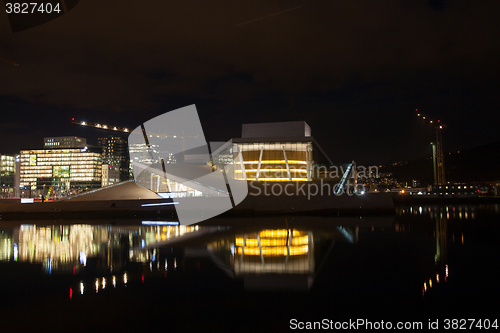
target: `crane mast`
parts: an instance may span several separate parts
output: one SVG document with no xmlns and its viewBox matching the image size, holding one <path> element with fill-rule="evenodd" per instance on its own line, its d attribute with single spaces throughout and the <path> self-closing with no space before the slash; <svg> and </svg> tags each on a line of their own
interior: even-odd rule
<svg viewBox="0 0 500 333">
<path fill-rule="evenodd" d="M 436 162 L 437 168 L 436 166 L 437 172 L 437 185 L 442 185 L 446 184 L 445 174 L 444 159 L 443 149 L 442 138 L 442 131 L 443 127 L 444 126 L 440 125 L 436 127 L 436 147 L 437 153 Z"/>
<path fill-rule="evenodd" d="M 420 117 L 434 127 L 436 132 L 436 142 L 431 142 L 433 157 L 434 185 L 445 185 L 446 183 L 443 148 L 442 137 L 442 130 L 447 126 L 443 124 L 438 119 L 437 122 L 430 120 L 424 115 L 418 112 L 418 109 L 415 109 L 418 117 Z"/>
</svg>

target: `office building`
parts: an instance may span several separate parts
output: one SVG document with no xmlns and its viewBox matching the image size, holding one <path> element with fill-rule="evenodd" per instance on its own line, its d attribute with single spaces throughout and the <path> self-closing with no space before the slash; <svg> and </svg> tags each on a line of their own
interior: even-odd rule
<svg viewBox="0 0 500 333">
<path fill-rule="evenodd" d="M 55 147 L 45 149 L 23 150 L 20 153 L 20 187 L 30 191 L 30 196 L 35 197 L 42 196 L 48 198 L 51 196 L 59 196 L 73 193 L 91 188 L 96 188 L 101 186 L 101 168 L 102 162 L 101 157 L 101 153 L 89 148 L 86 144 L 86 139 L 73 137 L 44 138 L 45 147 Z"/>
<path fill-rule="evenodd" d="M 102 182 L 101 186 L 103 187 L 108 186 L 119 183 L 120 181 L 120 167 L 115 165 L 102 164 Z"/>
<path fill-rule="evenodd" d="M 87 146 L 87 142 L 85 138 L 76 137 L 70 136 L 66 137 L 60 137 L 48 138 L 44 138 L 44 147 L 45 149 L 56 148 L 82 148 Z"/>
<path fill-rule="evenodd" d="M 128 145 L 127 140 L 121 137 L 113 136 L 98 138 L 98 145 L 102 150 L 102 165 L 108 165 L 108 171 L 114 173 L 116 168 L 113 167 L 118 167 L 118 181 L 124 181 L 130 179 L 130 161 L 128 149 Z M 113 173 L 113 175 L 110 179 L 115 177 Z"/>
<path fill-rule="evenodd" d="M 13 156 L 0 154 L 0 197 L 10 197 L 14 196 L 15 188 L 15 157 Z"/>
</svg>

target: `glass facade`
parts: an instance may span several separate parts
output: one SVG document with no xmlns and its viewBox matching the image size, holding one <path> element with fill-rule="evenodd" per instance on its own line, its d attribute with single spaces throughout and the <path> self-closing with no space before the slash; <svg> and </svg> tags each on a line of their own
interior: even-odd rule
<svg viewBox="0 0 500 333">
<path fill-rule="evenodd" d="M 235 143 L 236 149 L 234 149 L 235 153 L 240 152 L 243 160 L 244 170 L 236 170 L 236 179 L 240 179 L 266 181 L 309 181 L 313 179 L 313 146 L 312 142 L 257 142 L 253 143 Z"/>
<path fill-rule="evenodd" d="M 12 195 L 14 191 L 14 184 L 15 162 L 15 157 L 6 155 L 0 155 L 0 177 L 1 195 L 3 196 L 7 195 L 8 196 Z"/>
<path fill-rule="evenodd" d="M 191 197 L 195 197 L 204 196 L 203 192 L 197 190 L 183 184 L 149 171 L 150 170 L 146 170 L 141 172 L 139 177 L 136 180 L 137 183 L 145 187 L 150 189 L 155 192 L 159 195 L 165 198 L 174 198 Z"/>
<path fill-rule="evenodd" d="M 98 141 L 98 145 L 102 150 L 102 161 L 103 165 L 115 166 L 119 166 L 119 181 L 124 181 L 130 179 L 130 162 L 129 157 L 128 146 L 127 142 L 124 138 L 115 136 L 109 136 L 111 137 L 99 138 Z"/>
<path fill-rule="evenodd" d="M 57 149 L 53 150 L 23 150 L 20 154 L 20 185 L 33 190 L 45 190 L 45 187 L 55 187 L 61 192 L 69 190 L 71 188 L 95 188 L 101 186 L 101 154 L 88 151 L 85 149 Z"/>
</svg>

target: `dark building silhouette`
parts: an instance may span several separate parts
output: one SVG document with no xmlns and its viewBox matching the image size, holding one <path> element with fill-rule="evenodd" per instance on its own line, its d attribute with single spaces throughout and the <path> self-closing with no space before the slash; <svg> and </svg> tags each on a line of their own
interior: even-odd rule
<svg viewBox="0 0 500 333">
<path fill-rule="evenodd" d="M 130 177 L 130 162 L 128 148 L 128 142 L 124 138 L 116 136 L 111 136 L 107 137 L 98 139 L 98 145 L 102 150 L 102 164 L 110 166 L 117 166 L 119 169 L 119 180 L 122 181 L 128 180 Z"/>
</svg>

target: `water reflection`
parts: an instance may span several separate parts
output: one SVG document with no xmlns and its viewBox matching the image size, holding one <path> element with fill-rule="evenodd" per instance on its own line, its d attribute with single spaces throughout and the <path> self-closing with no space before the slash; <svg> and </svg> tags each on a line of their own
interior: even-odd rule
<svg viewBox="0 0 500 333">
<path fill-rule="evenodd" d="M 417 232 L 426 234 L 433 239 L 434 257 L 433 255 L 434 266 L 428 265 L 426 269 L 423 269 L 422 294 L 424 297 L 433 289 L 437 287 L 442 288 L 442 283 L 447 283 L 450 277 L 450 272 L 464 272 L 464 268 L 458 269 L 454 267 L 462 263 L 456 260 L 452 263 L 449 262 L 448 252 L 452 249 L 464 255 L 466 250 L 458 250 L 466 245 L 467 236 L 481 234 L 481 228 L 488 226 L 484 221 L 489 221 L 489 217 L 497 218 L 499 210 L 499 204 L 493 204 L 491 205 L 443 205 L 421 206 L 407 206 L 397 208 L 397 214 L 398 218 L 394 225 L 396 232 Z M 464 277 L 460 277 L 452 274 L 452 278 L 466 279 Z M 478 240 L 476 237 L 474 246 L 479 247 Z M 487 245 L 482 245 L 485 247 L 483 251 L 488 252 Z M 468 223 L 473 221 L 477 223 L 472 224 Z"/>
<path fill-rule="evenodd" d="M 465 220 L 470 219 L 475 219 L 476 215 L 476 211 L 479 209 L 484 210 L 484 205 L 477 206 L 467 205 L 441 205 L 425 206 L 418 205 L 414 206 L 397 207 L 396 212 L 398 216 L 420 215 L 429 217 L 434 220 L 437 217 L 441 218 Z M 498 213 L 498 205 L 492 205 L 492 211 Z"/>
<path fill-rule="evenodd" d="M 253 226 L 255 222 L 244 227 L 242 224 L 233 225 L 226 234 L 211 242 L 207 246 L 212 258 L 228 275 L 237 280 L 242 280 L 246 290 L 309 290 L 313 284 L 316 277 L 327 260 L 335 244 L 353 244 L 357 243 L 360 228 L 366 230 L 389 228 L 393 222 L 393 217 L 362 219 L 358 217 L 343 218 L 311 217 L 296 217 L 292 219 L 283 218 L 261 219 L 258 224 L 266 227 Z M 275 226 L 283 226 L 288 224 L 289 228 L 271 228 Z"/>
<path fill-rule="evenodd" d="M 460 260 L 451 260 L 449 253 L 473 243 L 470 230 L 463 227 L 481 221 L 484 213 L 495 214 L 498 206 L 449 205 L 417 206 L 398 207 L 396 217 L 285 217 L 211 220 L 206 224 L 191 226 L 156 225 L 151 221 L 144 225 L 140 220 L 135 225 L 91 224 L 58 225 L 54 224 L 25 224 L 2 227 L 0 237 L 0 261 L 13 264 L 26 263 L 41 267 L 40 271 L 46 274 L 65 273 L 76 278 L 65 289 L 65 298 L 98 297 L 119 289 L 128 291 L 138 286 L 147 286 L 153 278 L 166 282 L 173 276 L 179 276 L 181 281 L 192 279 L 189 274 L 204 274 L 206 267 L 215 267 L 232 279 L 230 283 L 242 283 L 245 290 L 294 290 L 311 291 L 313 285 L 317 293 L 347 290 L 368 294 L 374 287 L 398 290 L 423 296 L 426 300 L 464 271 Z M 321 284 L 320 276 L 327 276 Z"/>
<path fill-rule="evenodd" d="M 0 261 L 16 261 L 42 265 L 44 271 L 49 274 L 56 272 L 71 272 L 75 274 L 81 271 L 90 264 L 113 273 L 124 268 L 128 262 L 150 263 L 152 268 L 158 254 L 157 244 L 191 233 L 195 233 L 199 230 L 197 226 L 181 226 L 159 225 L 134 226 L 91 225 L 87 224 L 59 225 L 22 224 L 11 228 L 3 227 L 0 236 Z M 159 261 L 154 265 L 159 269 Z"/>
<path fill-rule="evenodd" d="M 309 289 L 312 285 L 317 259 L 322 260 L 325 254 L 315 248 L 314 231 L 291 229 L 264 229 L 258 231 L 241 234 L 237 234 L 230 238 L 226 238 L 210 243 L 207 248 L 217 258 L 222 259 L 222 263 L 238 278 L 243 278 L 246 289 Z M 332 233 L 322 235 L 327 241 L 332 242 L 336 236 Z M 317 234 L 316 243 L 320 240 Z"/>
</svg>

